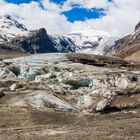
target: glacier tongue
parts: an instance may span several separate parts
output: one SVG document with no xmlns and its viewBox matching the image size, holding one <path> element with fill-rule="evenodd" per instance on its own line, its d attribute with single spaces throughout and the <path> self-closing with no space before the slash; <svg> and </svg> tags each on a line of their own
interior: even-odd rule
<svg viewBox="0 0 140 140">
<path fill-rule="evenodd" d="M 114 44 L 114 41 L 118 39 L 118 37 L 113 37 L 105 36 L 107 37 L 103 37 L 99 44 L 99 46 L 94 49 L 96 50 L 91 51 L 91 53 L 96 54 L 103 55 L 104 53 L 104 47 L 106 46 L 110 46 Z"/>
</svg>

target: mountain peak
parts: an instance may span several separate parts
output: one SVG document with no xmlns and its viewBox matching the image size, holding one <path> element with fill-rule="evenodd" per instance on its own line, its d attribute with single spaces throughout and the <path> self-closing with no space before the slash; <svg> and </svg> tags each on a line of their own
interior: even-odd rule
<svg viewBox="0 0 140 140">
<path fill-rule="evenodd" d="M 23 31 L 27 31 L 27 28 L 21 23 L 20 23 L 11 16 L 7 14 L 3 16 L 0 16 L 1 23 L 2 22 L 4 23 L 2 24 L 1 24 L 3 28 L 11 28 L 9 27 L 14 26 L 19 29 Z"/>
<path fill-rule="evenodd" d="M 13 38 L 17 36 L 22 36 L 27 34 L 28 32 L 27 28 L 21 23 L 20 23 L 11 16 L 9 15 L 0 15 L 0 42 L 4 41 L 8 41 L 12 38 Z"/>
<path fill-rule="evenodd" d="M 73 40 L 77 47 L 78 45 L 79 49 L 78 51 L 83 52 L 83 51 L 85 52 L 89 51 L 88 52 L 90 51 L 91 53 L 91 49 L 93 52 L 99 45 L 102 39 L 108 37 L 106 38 L 110 37 L 110 34 L 109 33 L 102 30 L 100 30 L 94 29 L 90 27 L 86 27 L 86 28 L 81 29 L 70 32 L 70 34 L 68 36 Z"/>
</svg>

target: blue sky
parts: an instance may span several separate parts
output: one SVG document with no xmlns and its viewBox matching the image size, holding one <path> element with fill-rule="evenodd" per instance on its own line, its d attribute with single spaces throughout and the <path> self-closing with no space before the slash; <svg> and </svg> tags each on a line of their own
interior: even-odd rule
<svg viewBox="0 0 140 140">
<path fill-rule="evenodd" d="M 88 19 L 94 19 L 92 18 L 96 19 L 102 17 L 104 14 L 104 9 L 95 9 L 97 8 L 92 9 L 88 10 L 90 9 L 80 8 L 76 8 L 76 7 L 68 11 L 61 13 L 63 14 L 67 17 L 68 21 L 72 22 L 77 21 L 84 21 Z M 28 3 L 32 1 L 32 0 L 7 0 L 7 2 L 18 4 L 24 3 Z M 62 4 L 67 0 L 51 0 L 51 1 L 56 3 L 57 4 Z M 39 0 L 33 0 L 35 1 L 39 2 Z"/>
<path fill-rule="evenodd" d="M 80 21 L 84 21 L 88 19 L 92 19 L 95 18 L 93 19 L 99 18 L 104 15 L 103 11 L 105 10 L 101 9 L 95 9 L 95 8 L 91 10 L 89 10 L 82 8 L 75 8 L 71 10 L 70 11 L 64 12 L 65 16 L 67 16 L 69 21 L 72 22 L 76 21 L 76 20 Z"/>
<path fill-rule="evenodd" d="M 102 30 L 110 33 L 114 35 L 123 35 L 133 31 L 135 26 L 140 20 L 140 0 L 34 0 L 35 2 L 31 2 L 32 0 L 0 0 L 1 5 L 0 6 L 0 14 L 9 14 L 15 18 L 17 20 L 22 23 L 30 30 L 41 28 L 43 27 L 46 28 L 49 33 L 60 34 L 67 34 L 70 32 L 77 30 L 81 30 L 88 27 L 99 30 Z M 22 4 L 23 3 L 28 3 L 26 4 Z"/>
<path fill-rule="evenodd" d="M 28 3 L 33 0 L 7 0 L 5 1 L 15 3 L 19 4 L 24 3 Z M 62 3 L 67 0 L 50 0 L 57 3 Z M 34 0 L 35 1 L 40 1 L 38 0 Z"/>
<path fill-rule="evenodd" d="M 24 3 L 28 3 L 32 0 L 5 0 L 8 2 L 19 4 Z M 35 0 L 33 1 L 37 1 L 39 0 Z"/>
</svg>

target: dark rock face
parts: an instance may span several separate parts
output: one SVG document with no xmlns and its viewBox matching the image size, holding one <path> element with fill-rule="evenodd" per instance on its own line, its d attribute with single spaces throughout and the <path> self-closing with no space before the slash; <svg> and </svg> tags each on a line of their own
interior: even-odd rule
<svg viewBox="0 0 140 140">
<path fill-rule="evenodd" d="M 45 29 L 42 28 L 42 29 L 30 32 L 29 36 L 25 37 L 15 38 L 17 39 L 12 40 L 12 42 L 10 42 L 14 47 L 15 48 L 19 49 L 23 52 L 38 53 L 53 52 L 57 51 L 53 46 L 50 39 L 49 38 Z M 20 48 L 17 48 L 18 47 Z"/>
<path fill-rule="evenodd" d="M 13 48 L 11 49 L 17 50 L 15 51 L 20 50 L 21 52 L 28 53 L 26 52 L 33 53 L 41 53 L 58 52 L 63 52 L 67 53 L 69 52 L 73 52 L 75 51 L 75 47 L 71 40 L 67 38 L 68 39 L 62 38 L 55 38 L 52 36 L 48 35 L 45 29 L 43 28 L 38 30 L 32 31 L 30 32 L 28 36 L 19 37 L 14 39 L 10 42 L 7 44 Z M 55 43 L 58 42 L 60 43 Z"/>
<path fill-rule="evenodd" d="M 139 29 L 140 29 L 140 21 L 135 27 L 135 31 Z"/>
<path fill-rule="evenodd" d="M 48 35 L 47 34 L 46 30 L 43 28 L 38 30 L 37 30 L 30 33 L 29 38 L 27 40 L 27 44 L 29 44 L 24 46 L 27 47 L 29 46 L 29 50 L 28 51 L 40 53 L 52 52 L 56 52 L 58 51 L 54 48 L 52 43 Z"/>
</svg>

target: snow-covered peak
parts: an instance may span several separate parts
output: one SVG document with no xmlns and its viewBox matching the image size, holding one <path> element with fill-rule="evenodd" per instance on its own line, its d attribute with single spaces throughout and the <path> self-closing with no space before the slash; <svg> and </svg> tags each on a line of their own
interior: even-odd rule
<svg viewBox="0 0 140 140">
<path fill-rule="evenodd" d="M 15 27 L 21 30 L 22 31 L 27 31 L 27 28 L 22 24 L 17 21 L 9 15 L 3 15 L 5 16 L 0 16 L 0 20 L 2 24 L 1 23 L 2 26 L 0 27 L 6 28 Z"/>
<path fill-rule="evenodd" d="M 70 35 L 82 36 L 87 37 L 97 37 L 110 36 L 110 34 L 109 33 L 102 30 L 98 30 L 88 27 L 86 28 L 82 29 L 84 30 L 79 30 L 70 32 L 69 36 Z"/>
<path fill-rule="evenodd" d="M 110 37 L 110 34 L 107 32 L 100 30 L 96 30 L 92 28 L 88 27 L 81 30 L 78 30 L 70 32 L 68 36 L 69 37 L 73 40 L 77 47 L 78 45 L 80 49 L 81 50 L 78 50 L 83 52 L 83 50 L 87 52 L 88 51 L 95 50 L 99 45 L 102 39 L 103 41 L 103 38 L 107 38 Z"/>
<path fill-rule="evenodd" d="M 4 44 L 4 43 L 12 46 L 15 45 L 17 49 L 20 45 L 23 46 L 24 51 L 28 51 L 30 50 L 24 50 L 25 47 L 26 48 L 33 48 L 29 51 L 33 52 L 31 51 L 36 52 L 37 49 L 39 53 L 40 52 L 49 52 L 53 51 L 60 52 L 83 52 L 83 51 L 88 53 L 90 52 L 102 54 L 102 53 L 104 49 L 104 44 L 109 40 L 110 42 L 110 34 L 104 31 L 100 30 L 96 30 L 92 28 L 88 27 L 81 30 L 72 31 L 71 33 L 65 36 L 55 35 L 51 35 L 46 33 L 45 29 L 43 29 L 32 31 L 28 31 L 26 27 L 21 23 L 20 23 L 13 18 L 9 15 L 4 15 L 6 16 L 0 16 L 0 44 Z M 42 46 L 44 46 L 43 50 Z"/>
<path fill-rule="evenodd" d="M 8 41 L 12 38 L 18 36 L 22 36 L 27 34 L 28 32 L 27 28 L 22 24 L 17 21 L 9 15 L 7 15 L 1 16 L 0 14 L 0 42 L 4 41 Z"/>
<path fill-rule="evenodd" d="M 58 49 L 56 50 L 60 50 L 61 53 L 62 48 L 64 52 L 75 52 L 77 48 L 77 47 L 74 43 L 70 38 L 66 36 L 58 35 L 54 34 L 56 35 L 49 35 L 49 36 L 55 47 L 56 48 Z"/>
</svg>

